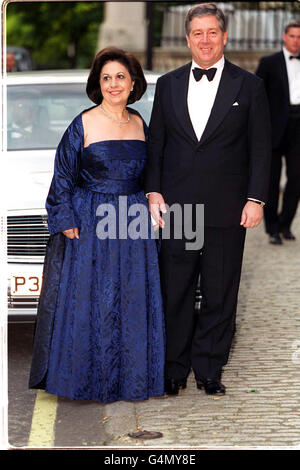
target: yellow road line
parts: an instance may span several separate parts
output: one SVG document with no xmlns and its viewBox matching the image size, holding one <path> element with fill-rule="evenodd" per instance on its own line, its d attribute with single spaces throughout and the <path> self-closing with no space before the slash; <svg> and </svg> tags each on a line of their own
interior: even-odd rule
<svg viewBox="0 0 300 470">
<path fill-rule="evenodd" d="M 55 425 L 57 406 L 57 396 L 48 394 L 41 390 L 38 390 L 36 397 L 32 420 L 30 433 L 28 443 L 28 447 L 54 447 L 55 431 Z"/>
</svg>

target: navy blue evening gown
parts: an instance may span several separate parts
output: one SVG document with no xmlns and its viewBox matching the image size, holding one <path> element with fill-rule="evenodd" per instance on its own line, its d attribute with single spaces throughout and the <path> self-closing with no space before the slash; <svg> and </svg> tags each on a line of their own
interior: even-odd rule
<svg viewBox="0 0 300 470">
<path fill-rule="evenodd" d="M 78 400 L 95 400 L 103 402 L 122 400 L 143 400 L 153 396 L 161 396 L 164 392 L 164 360 L 165 346 L 164 323 L 157 250 L 145 197 L 141 184 L 143 172 L 147 157 L 146 142 L 139 140 L 109 140 L 93 143 L 84 149 L 82 118 L 81 113 L 73 121 L 65 132 L 56 153 L 54 174 L 46 204 L 50 237 L 45 258 L 43 286 L 38 311 L 29 388 L 44 388 L 46 392 Z M 99 238 L 99 229 L 104 230 L 108 212 L 116 216 L 109 228 L 109 236 Z M 68 239 L 60 232 L 73 227 L 79 227 L 79 239 Z M 127 237 L 126 232 L 130 224 L 141 237 Z M 129 212 L 136 207 L 145 208 L 144 216 L 138 219 L 139 212 Z"/>
</svg>

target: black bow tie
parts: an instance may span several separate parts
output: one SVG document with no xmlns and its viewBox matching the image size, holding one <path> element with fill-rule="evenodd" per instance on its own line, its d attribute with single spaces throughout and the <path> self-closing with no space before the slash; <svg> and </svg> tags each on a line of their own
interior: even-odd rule
<svg viewBox="0 0 300 470">
<path fill-rule="evenodd" d="M 214 77 L 217 70 L 217 68 L 203 69 L 199 68 L 195 68 L 193 70 L 192 69 L 195 80 L 198 82 L 201 79 L 203 75 L 206 75 L 209 81 L 212 81 Z"/>
<path fill-rule="evenodd" d="M 296 59 L 300 60 L 300 55 L 296 56 L 290 55 L 289 58 L 290 60 L 295 59 Z"/>
</svg>

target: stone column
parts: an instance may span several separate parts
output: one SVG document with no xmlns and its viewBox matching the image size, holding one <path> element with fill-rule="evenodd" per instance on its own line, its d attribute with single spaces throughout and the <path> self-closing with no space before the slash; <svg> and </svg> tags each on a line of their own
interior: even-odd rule
<svg viewBox="0 0 300 470">
<path fill-rule="evenodd" d="M 100 27 L 98 41 L 98 50 L 108 46 L 115 46 L 134 53 L 144 53 L 146 46 L 146 7 L 145 2 L 105 2 L 104 21 Z"/>
</svg>

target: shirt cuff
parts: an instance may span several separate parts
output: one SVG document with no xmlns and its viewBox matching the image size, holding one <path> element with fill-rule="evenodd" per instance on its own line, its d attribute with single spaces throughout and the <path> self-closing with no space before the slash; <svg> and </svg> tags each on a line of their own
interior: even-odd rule
<svg viewBox="0 0 300 470">
<path fill-rule="evenodd" d="M 264 207 L 265 203 L 264 201 L 263 203 L 263 201 L 252 198 L 248 198 L 248 200 L 253 201 L 259 204 L 263 207 Z"/>
</svg>

